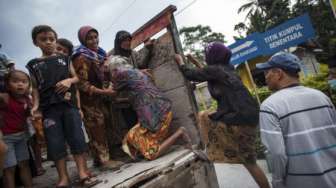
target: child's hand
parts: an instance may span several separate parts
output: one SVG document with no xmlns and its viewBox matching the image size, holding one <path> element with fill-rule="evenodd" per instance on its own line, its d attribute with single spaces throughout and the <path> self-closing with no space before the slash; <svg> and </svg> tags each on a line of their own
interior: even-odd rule
<svg viewBox="0 0 336 188">
<path fill-rule="evenodd" d="M 38 107 L 34 106 L 31 110 L 31 112 L 32 120 L 36 120 L 37 119 L 42 118 L 42 115 L 40 111 L 38 111 Z"/>
<path fill-rule="evenodd" d="M 72 79 L 66 79 L 64 80 L 63 80 L 57 83 L 56 86 L 56 90 L 55 90 L 58 94 L 63 93 L 64 93 L 70 88 L 72 83 L 71 80 Z"/>
<path fill-rule="evenodd" d="M 82 120 L 84 119 L 84 114 L 81 109 L 79 109 L 79 113 Z"/>
<path fill-rule="evenodd" d="M 110 87 L 111 88 L 103 89 L 103 94 L 109 96 L 115 96 L 116 95 L 116 91 L 114 90 Z"/>
</svg>

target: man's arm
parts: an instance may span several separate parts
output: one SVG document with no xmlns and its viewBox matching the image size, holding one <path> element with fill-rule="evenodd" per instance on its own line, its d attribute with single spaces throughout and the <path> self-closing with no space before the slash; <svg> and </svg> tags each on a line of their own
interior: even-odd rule
<svg viewBox="0 0 336 188">
<path fill-rule="evenodd" d="M 270 165 L 272 174 L 272 184 L 274 188 L 283 187 L 285 181 L 287 169 L 287 161 L 286 148 L 279 118 L 275 113 L 268 109 L 261 106 L 260 115 L 260 131 L 262 143 L 266 146 L 267 150 L 267 155 L 266 153 L 267 160 Z"/>
</svg>

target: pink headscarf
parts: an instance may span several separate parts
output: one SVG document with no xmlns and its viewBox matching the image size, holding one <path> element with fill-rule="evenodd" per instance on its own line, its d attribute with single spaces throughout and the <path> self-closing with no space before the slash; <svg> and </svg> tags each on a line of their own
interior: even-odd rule
<svg viewBox="0 0 336 188">
<path fill-rule="evenodd" d="M 97 30 L 94 28 L 90 26 L 83 26 L 79 29 L 78 34 L 78 38 L 81 44 L 85 46 L 86 46 L 85 41 L 86 43 L 86 38 L 89 32 L 92 31 L 97 32 L 95 33 L 99 34 Z"/>
</svg>

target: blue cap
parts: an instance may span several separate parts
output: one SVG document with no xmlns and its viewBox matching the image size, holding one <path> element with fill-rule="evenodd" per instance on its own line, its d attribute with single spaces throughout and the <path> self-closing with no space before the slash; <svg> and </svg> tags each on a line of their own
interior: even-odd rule
<svg viewBox="0 0 336 188">
<path fill-rule="evenodd" d="M 272 56 L 267 62 L 263 63 L 256 64 L 256 68 L 262 70 L 267 70 L 273 68 L 278 68 L 282 69 L 286 71 L 294 72 L 298 72 L 301 70 L 300 67 L 301 60 L 295 55 L 290 53 L 285 52 L 281 52 Z"/>
</svg>

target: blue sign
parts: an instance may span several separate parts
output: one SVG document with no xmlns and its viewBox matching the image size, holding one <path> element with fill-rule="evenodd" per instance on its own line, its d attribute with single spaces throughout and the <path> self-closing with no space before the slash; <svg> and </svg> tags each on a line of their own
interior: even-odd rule
<svg viewBox="0 0 336 188">
<path fill-rule="evenodd" d="M 270 30 L 263 33 L 262 32 L 262 37 L 263 41 L 266 45 L 264 48 L 266 54 L 272 54 L 295 45 L 302 43 L 315 36 L 315 33 L 313 28 L 308 14 L 304 14 L 304 15 L 298 17 L 284 23 Z"/>
<path fill-rule="evenodd" d="M 261 35 L 258 33 L 253 33 L 244 39 L 240 40 L 233 44 L 229 46 L 228 46 L 231 50 L 232 54 L 230 63 L 234 65 L 235 65 L 253 58 L 258 56 L 262 54 L 262 51 L 263 45 L 259 44 L 262 40 Z"/>
<path fill-rule="evenodd" d="M 232 52 L 232 55 L 230 63 L 236 65 L 244 62 L 260 55 L 266 55 L 275 53 L 279 51 L 304 42 L 310 38 L 314 37 L 315 33 L 313 28 L 308 13 L 298 17 L 290 20 L 274 28 L 263 33 L 254 33 L 250 35 L 244 39 L 240 40 L 229 46 Z"/>
</svg>

